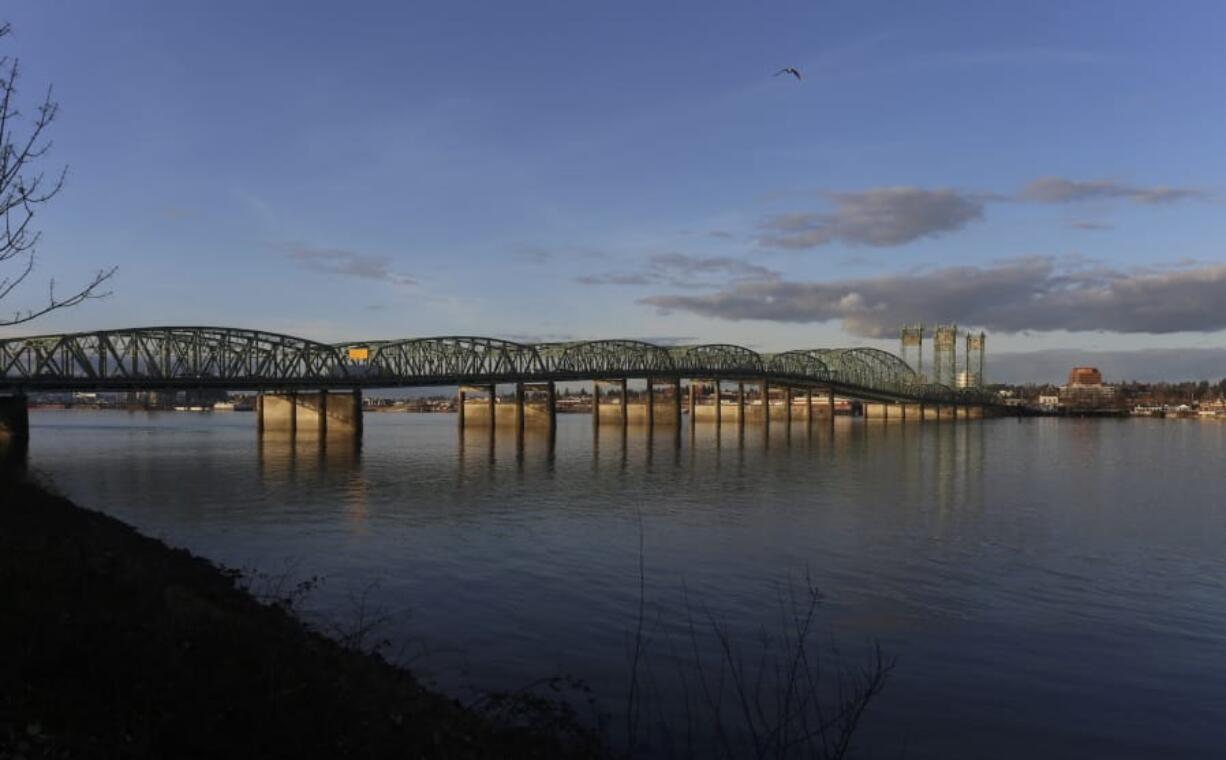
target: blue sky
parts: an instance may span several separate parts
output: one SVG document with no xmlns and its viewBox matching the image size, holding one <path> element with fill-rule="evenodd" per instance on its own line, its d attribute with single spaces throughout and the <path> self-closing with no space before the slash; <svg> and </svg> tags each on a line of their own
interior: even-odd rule
<svg viewBox="0 0 1226 760">
<path fill-rule="evenodd" d="M 1215 2 L 979 2 L 956 3 L 608 3 L 14 2 L 5 7 L 15 33 L 3 43 L 23 64 L 23 91 L 30 101 L 51 82 L 62 107 L 52 160 L 70 165 L 68 187 L 41 216 L 40 276 L 68 284 L 103 265 L 119 265 L 113 297 L 52 315 L 15 333 L 177 323 L 250 326 L 328 340 L 440 334 L 477 334 L 544 339 L 623 336 L 735 342 L 765 350 L 868 343 L 894 349 L 897 322 L 946 320 L 988 329 L 992 351 L 1226 347 L 1225 175 L 1226 5 Z M 41 281 L 5 306 L 37 305 Z M 804 81 L 771 75 L 784 65 L 802 69 Z"/>
</svg>

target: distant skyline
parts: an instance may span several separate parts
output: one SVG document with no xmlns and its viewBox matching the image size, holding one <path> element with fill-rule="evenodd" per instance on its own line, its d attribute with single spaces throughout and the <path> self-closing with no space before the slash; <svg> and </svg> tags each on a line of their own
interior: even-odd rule
<svg viewBox="0 0 1226 760">
<path fill-rule="evenodd" d="M 12 2 L 1 17 L 14 25 L 4 51 L 21 59 L 26 108 L 51 84 L 62 108 L 48 167 L 70 166 L 67 188 L 41 215 L 40 279 L 2 307 L 36 305 L 47 277 L 69 285 L 105 265 L 119 265 L 113 295 L 0 335 L 159 324 L 217 324 L 285 332 L 323 340 L 464 333 L 547 340 L 614 337 L 737 343 L 765 351 L 808 346 L 872 345 L 896 351 L 900 323 L 948 321 L 989 332 L 988 380 L 1049 380 L 1046 363 L 1100 355 L 1110 380 L 1226 376 L 1226 152 L 1224 148 L 1226 7 L 1219 3 L 1084 2 L 776 3 L 464 4 L 269 2 L 158 3 L 121 0 L 109 4 Z M 804 79 L 773 74 L 793 65 Z"/>
</svg>

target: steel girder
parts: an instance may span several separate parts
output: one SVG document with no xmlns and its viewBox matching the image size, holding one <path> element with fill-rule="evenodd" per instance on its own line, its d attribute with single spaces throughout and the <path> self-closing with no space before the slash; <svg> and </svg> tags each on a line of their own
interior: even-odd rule
<svg viewBox="0 0 1226 760">
<path fill-rule="evenodd" d="M 646 342 L 633 340 L 599 340 L 579 342 L 540 344 L 537 349 L 548 371 L 560 377 L 593 378 L 655 375 L 674 373 L 675 368 L 668 349 Z"/>
<path fill-rule="evenodd" d="M 675 371 L 684 372 L 693 377 L 713 378 L 730 377 L 755 377 L 763 374 L 765 370 L 763 357 L 756 352 L 740 346 L 729 344 L 698 344 L 700 345 L 677 346 L 670 349 L 669 354 Z"/>
<path fill-rule="evenodd" d="M 0 339 L 0 389 L 86 389 L 105 390 L 216 387 L 232 388 L 385 387 L 556 381 L 634 377 L 767 380 L 833 388 L 839 394 L 875 400 L 908 400 L 950 403 L 993 403 L 983 391 L 925 384 L 900 357 L 874 348 L 814 349 L 762 354 L 736 345 L 710 344 L 664 347 L 637 340 L 603 340 L 561 343 L 526 344 L 476 336 L 451 336 L 329 345 L 276 333 L 216 327 L 159 327 Z"/>
<path fill-rule="evenodd" d="M 205 385 L 241 386 L 256 385 L 271 386 L 342 381 L 346 374 L 331 346 L 295 337 L 267 332 L 207 327 L 156 327 L 0 340 L 0 383 L 15 385 L 49 385 L 67 388 L 83 387 L 100 389 L 155 388 L 173 385 L 186 387 Z"/>
<path fill-rule="evenodd" d="M 450 336 L 378 342 L 367 344 L 340 344 L 336 348 L 350 375 L 361 379 L 364 384 L 377 385 L 381 380 L 393 385 L 402 385 L 407 378 L 420 385 L 512 382 L 545 373 L 535 346 L 497 339 L 469 336 Z M 367 359 L 351 359 L 353 349 L 367 349 Z"/>
</svg>

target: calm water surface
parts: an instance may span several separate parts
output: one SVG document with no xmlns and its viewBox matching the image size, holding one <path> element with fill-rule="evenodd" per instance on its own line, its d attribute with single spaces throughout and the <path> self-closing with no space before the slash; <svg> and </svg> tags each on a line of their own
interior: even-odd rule
<svg viewBox="0 0 1226 760">
<path fill-rule="evenodd" d="M 108 512 L 146 532 L 225 564 L 326 580 L 306 601 L 307 614 L 322 622 L 352 619 L 360 599 L 388 616 L 389 651 L 431 674 L 447 690 L 517 687 L 542 676 L 568 673 L 588 680 L 611 712 L 625 698 L 628 636 L 638 617 L 640 555 L 644 559 L 649 632 L 662 637 L 676 622 L 684 597 L 746 636 L 778 622 L 781 591 L 808 574 L 822 590 L 821 633 L 852 659 L 874 640 L 900 661 L 859 737 L 863 755 L 875 757 L 1226 757 L 1226 423 L 1149 420 L 1008 420 L 921 426 L 839 419 L 834 429 L 774 426 L 768 442 L 756 431 L 685 429 L 679 449 L 672 433 L 605 427 L 595 437 L 586 416 L 561 417 L 555 448 L 530 433 L 521 452 L 512 436 L 457 435 L 454 415 L 368 414 L 361 452 L 340 443 L 257 437 L 252 414 L 33 412 L 30 463 L 78 503 Z"/>
</svg>

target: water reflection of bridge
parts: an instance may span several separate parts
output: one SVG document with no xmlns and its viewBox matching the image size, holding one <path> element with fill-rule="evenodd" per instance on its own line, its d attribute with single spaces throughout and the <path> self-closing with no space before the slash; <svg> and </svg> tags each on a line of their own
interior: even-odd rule
<svg viewBox="0 0 1226 760">
<path fill-rule="evenodd" d="M 858 400 L 869 417 L 918 421 L 992 416 L 1000 411 L 991 396 L 977 389 L 957 389 L 925 383 L 900 357 L 874 348 L 816 348 L 768 354 L 728 344 L 661 346 L 631 339 L 532 344 L 480 337 L 442 337 L 326 344 L 281 334 L 213 327 L 157 327 L 3 339 L 0 348 L 0 427 L 21 438 L 27 435 L 26 393 L 44 391 L 175 391 L 246 390 L 258 392 L 260 430 L 304 430 L 361 435 L 362 390 L 415 387 L 457 387 L 460 426 L 556 427 L 558 383 L 591 385 L 593 424 L 680 425 L 687 410 L 691 421 L 757 423 L 768 428 L 773 421 L 833 419 L 835 397 Z M 499 400 L 497 389 L 510 384 L 516 390 L 509 404 Z M 645 386 L 637 400 L 630 396 L 631 383 Z"/>
</svg>

